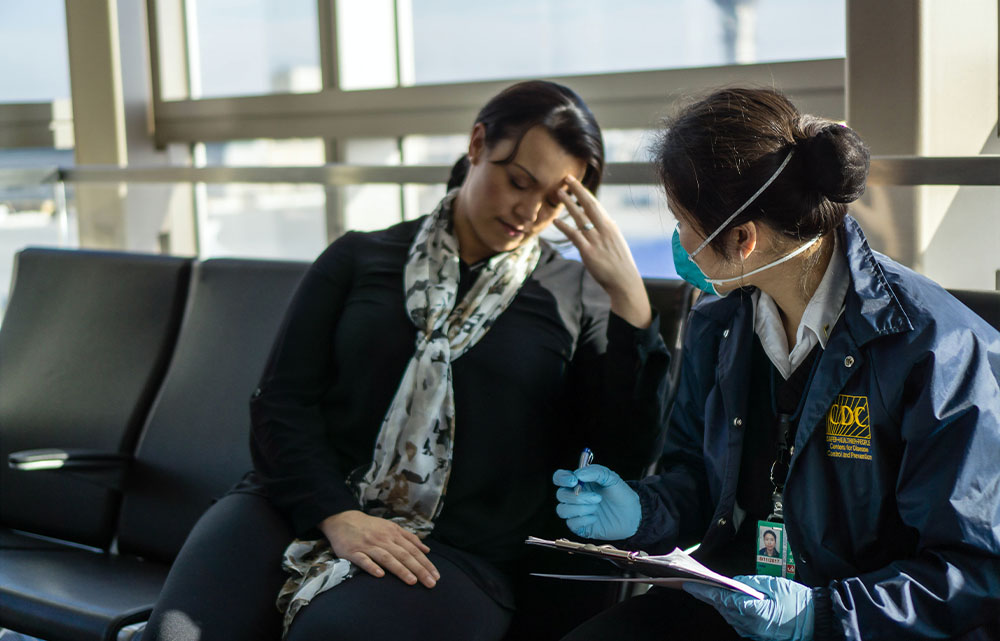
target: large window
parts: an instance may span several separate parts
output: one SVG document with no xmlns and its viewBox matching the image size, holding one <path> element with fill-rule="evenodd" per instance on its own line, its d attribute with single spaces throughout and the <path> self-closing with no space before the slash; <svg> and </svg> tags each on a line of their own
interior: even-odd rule
<svg viewBox="0 0 1000 641">
<path fill-rule="evenodd" d="M 356 89 L 525 77 L 601 73 L 841 57 L 845 56 L 845 0 L 564 0 L 506 0 L 502 2 L 472 2 L 457 0 L 338 0 L 338 27 L 342 89 Z"/>
<path fill-rule="evenodd" d="M 399 79 L 398 65 L 397 22 L 394 7 L 397 3 L 393 0 L 337 0 L 337 36 L 339 47 L 339 71 L 340 87 L 349 90 L 392 87 L 405 83 Z"/>
<path fill-rule="evenodd" d="M 0 181 L 0 318 L 6 308 L 9 287 L 12 275 L 13 257 L 20 250 L 29 246 L 51 246 L 74 247 L 78 245 L 77 225 L 72 208 L 66 208 L 67 197 L 62 185 L 49 182 L 30 184 L 4 184 Z M 57 165 L 68 166 L 73 164 L 73 150 L 29 149 L 0 150 L 0 171 L 11 169 L 49 168 Z M 72 199 L 71 187 L 68 199 Z"/>
<path fill-rule="evenodd" d="M 322 186 L 305 184 L 227 184 L 200 185 L 196 190 L 199 249 L 200 257 L 231 256 L 311 260 L 326 246 L 325 217 L 325 192 Z M 252 166 L 299 166 L 324 164 L 324 150 L 320 139 L 276 140 L 262 139 L 198 145 L 194 153 L 199 165 Z"/>
<path fill-rule="evenodd" d="M 655 185 L 605 185 L 600 189 L 599 197 L 606 210 L 615 219 L 627 241 L 640 271 L 645 277 L 677 277 L 673 265 L 670 239 L 676 222 L 668 210 L 661 188 Z M 649 158 L 649 149 L 654 132 L 640 129 L 612 129 L 604 131 L 606 161 L 611 162 L 646 162 Z"/>
<path fill-rule="evenodd" d="M 521 0 L 470 3 L 466 0 L 331 0 L 336 14 L 336 33 L 327 34 L 337 45 L 336 64 L 341 89 L 351 90 L 513 78 L 602 73 L 843 57 L 845 53 L 845 0 Z M 316 0 L 189 0 L 184 2 L 192 98 L 320 91 L 322 86 L 319 34 L 332 25 L 319 25 Z"/>
<path fill-rule="evenodd" d="M 404 137 L 402 144 L 403 160 L 405 164 L 433 164 L 451 166 L 462 156 L 468 152 L 469 138 L 468 134 L 430 136 L 414 135 Z M 438 185 L 407 185 L 403 187 L 404 207 L 404 216 L 409 219 L 431 212 L 445 194 L 445 184 Z"/>
<path fill-rule="evenodd" d="M 45 102 L 70 96 L 64 0 L 3 0 L 0 5 L 0 103 Z"/>
<path fill-rule="evenodd" d="M 403 219 L 400 186 L 393 184 L 363 184 L 344 187 L 345 229 L 366 231 L 380 229 L 399 222 Z M 347 163 L 361 165 L 400 165 L 400 150 L 397 139 L 391 138 L 358 138 L 345 141 L 345 159 Z"/>
<path fill-rule="evenodd" d="M 316 0 L 196 0 L 187 4 L 188 54 L 191 66 L 192 97 L 211 97 L 260 94 L 314 92 L 321 88 Z"/>
<path fill-rule="evenodd" d="M 4 0 L 0 5 L 0 92 L 0 110 L 8 109 L 0 118 L 0 126 L 18 127 L 18 109 L 29 109 L 32 105 L 10 105 L 10 103 L 50 103 L 55 100 L 65 101 L 70 95 L 64 0 Z M 5 185 L 0 182 L 0 317 L 6 307 L 13 257 L 16 252 L 29 245 L 74 246 L 78 243 L 75 221 L 63 205 L 65 199 L 60 187 L 50 183 L 27 185 Z M 37 148 L 0 149 L 0 170 L 42 167 L 68 166 L 73 164 L 73 151 L 69 149 Z M 40 113 L 52 112 L 48 106 L 38 105 Z"/>
</svg>

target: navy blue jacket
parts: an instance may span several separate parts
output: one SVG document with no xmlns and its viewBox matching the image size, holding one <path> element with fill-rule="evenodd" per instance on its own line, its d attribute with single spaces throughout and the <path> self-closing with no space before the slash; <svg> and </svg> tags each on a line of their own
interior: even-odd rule
<svg viewBox="0 0 1000 641">
<path fill-rule="evenodd" d="M 1000 611 L 1000 334 L 935 283 L 871 250 L 858 224 L 849 216 L 839 231 L 852 276 L 843 313 L 832 332 L 807 395 L 796 438 L 784 495 L 786 532 L 797 561 L 798 580 L 816 588 L 816 638 L 879 639 L 990 638 Z M 739 290 L 724 298 L 707 298 L 693 309 L 683 351 L 682 371 L 661 473 L 636 484 L 644 519 L 628 545 L 658 552 L 701 539 L 700 555 L 706 559 L 731 544 L 741 517 L 735 506 L 744 424 L 750 403 L 748 381 L 754 329 L 752 300 Z"/>
</svg>

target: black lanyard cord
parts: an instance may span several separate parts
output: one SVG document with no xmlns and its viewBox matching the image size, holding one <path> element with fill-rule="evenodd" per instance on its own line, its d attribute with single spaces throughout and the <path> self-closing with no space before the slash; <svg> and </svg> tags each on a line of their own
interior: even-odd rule
<svg viewBox="0 0 1000 641">
<path fill-rule="evenodd" d="M 771 368 L 771 400 L 772 410 L 776 417 L 777 445 L 775 458 L 770 469 L 770 479 L 774 489 L 772 500 L 774 511 L 769 518 L 780 521 L 782 517 L 782 495 L 788 471 L 798 425 L 804 404 L 807 390 L 811 384 L 819 361 L 818 355 L 823 351 L 818 343 L 802 363 L 796 369 L 787 380 L 776 382 L 776 368 Z"/>
</svg>

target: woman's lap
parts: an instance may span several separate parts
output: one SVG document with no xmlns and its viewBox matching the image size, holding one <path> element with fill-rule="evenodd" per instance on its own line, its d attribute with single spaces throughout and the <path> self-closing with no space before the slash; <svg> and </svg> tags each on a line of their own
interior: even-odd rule
<svg viewBox="0 0 1000 641">
<path fill-rule="evenodd" d="M 208 640 L 277 641 L 281 638 L 281 615 L 274 602 L 288 575 L 281 569 L 282 554 L 295 535 L 289 525 L 265 497 L 250 493 L 232 492 L 210 507 L 195 525 L 173 565 L 142 638 L 152 641 L 204 641 Z M 500 639 L 509 624 L 510 612 L 500 606 L 461 570 L 439 554 L 430 553 L 443 578 L 431 591 L 421 586 L 408 586 L 392 575 L 377 579 L 363 572 L 318 597 L 296 616 L 289 639 L 360 639 L 375 641 L 382 639 Z M 310 629 L 315 624 L 318 636 Z"/>
<path fill-rule="evenodd" d="M 372 641 L 405 639 L 493 641 L 503 638 L 512 613 L 498 604 L 460 569 L 442 555 L 434 554 L 433 547 L 429 557 L 442 575 L 434 588 L 407 585 L 393 575 L 377 578 L 362 572 L 316 597 L 295 616 L 286 641 Z"/>
</svg>

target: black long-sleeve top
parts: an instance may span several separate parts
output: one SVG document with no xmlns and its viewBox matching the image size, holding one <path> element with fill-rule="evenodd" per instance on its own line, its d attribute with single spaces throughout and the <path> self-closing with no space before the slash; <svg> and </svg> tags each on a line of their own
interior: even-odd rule
<svg viewBox="0 0 1000 641">
<path fill-rule="evenodd" d="M 564 259 L 546 245 L 538 264 L 508 308 L 475 346 L 452 363 L 456 419 L 452 469 L 443 505 L 431 538 L 500 565 L 522 555 L 525 536 L 553 534 L 554 492 L 550 478 L 556 467 L 573 468 L 582 447 L 591 447 L 599 461 L 626 475 L 637 475 L 657 454 L 663 431 L 669 355 L 658 333 L 658 317 L 648 329 L 637 329 L 610 312 L 608 297 L 578 262 Z M 251 400 L 252 432 L 251 445 L 256 474 L 273 503 L 289 517 L 301 537 L 328 516 L 360 506 L 345 480 L 356 469 L 368 469 L 379 429 L 415 346 L 416 328 L 408 319 L 404 304 L 403 274 L 409 248 L 421 222 L 416 220 L 371 233 L 350 232 L 333 243 L 309 269 L 292 300 L 260 383 Z M 468 291 L 478 271 L 462 263 L 459 292 Z"/>
</svg>

